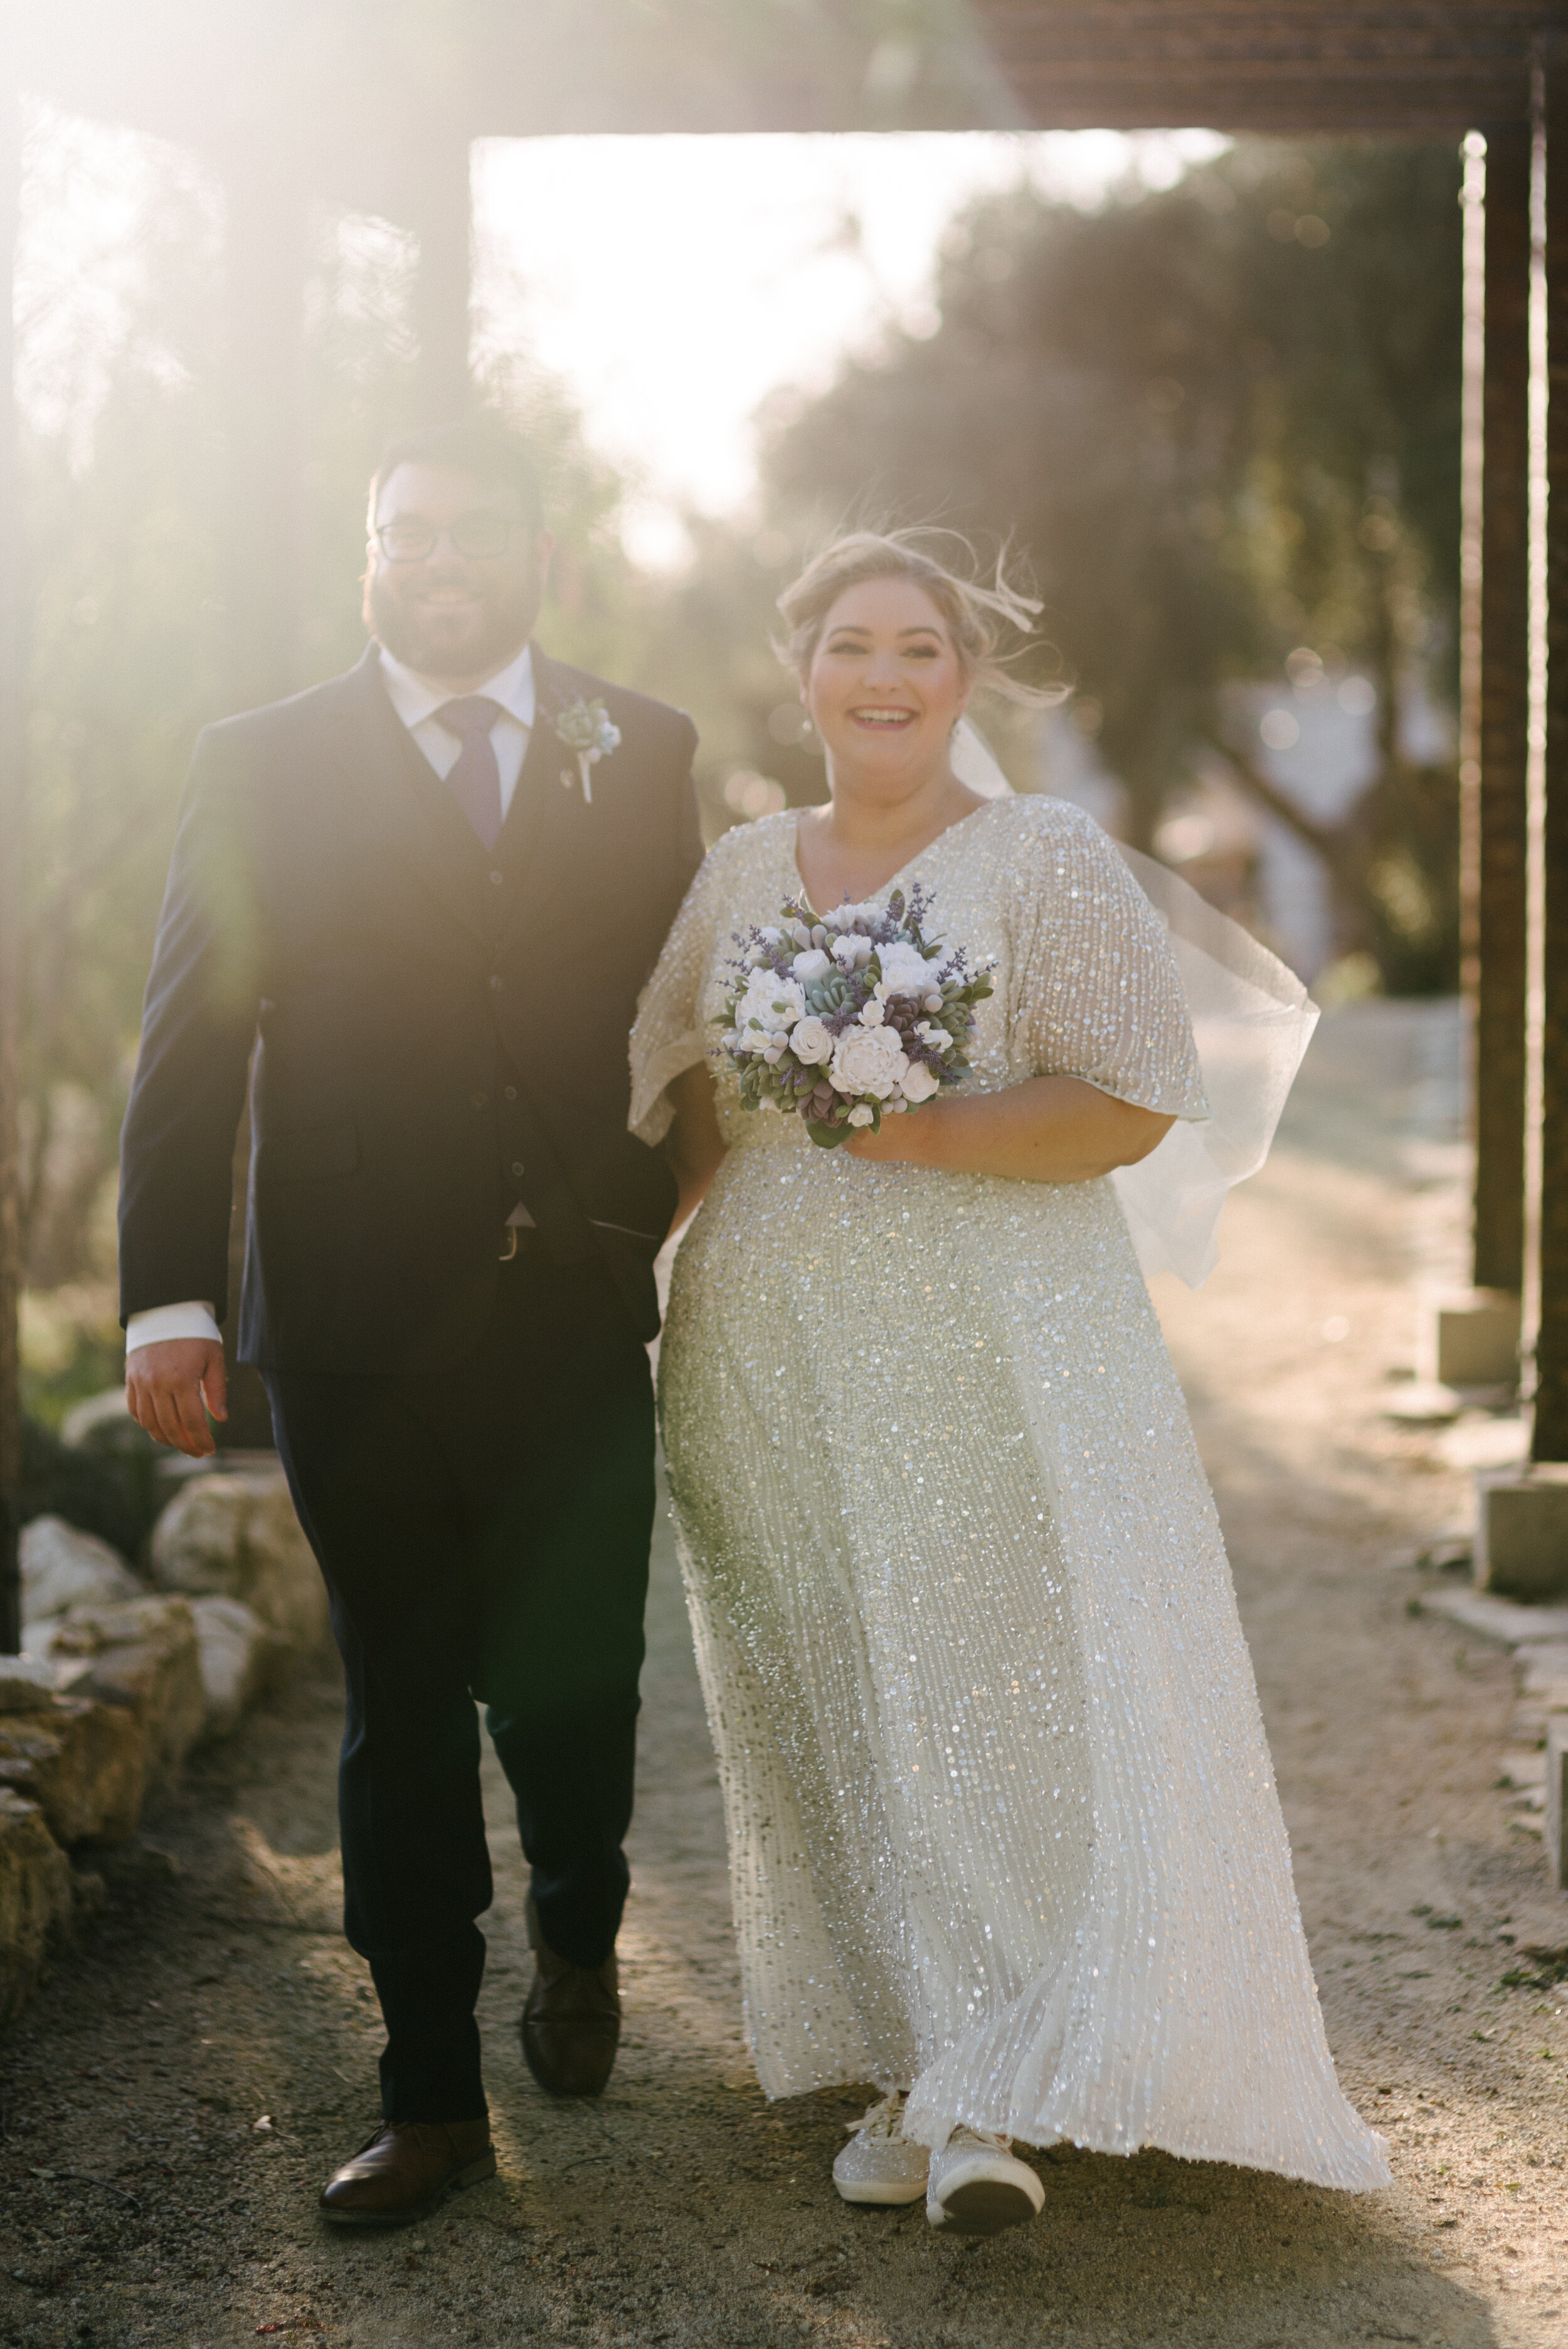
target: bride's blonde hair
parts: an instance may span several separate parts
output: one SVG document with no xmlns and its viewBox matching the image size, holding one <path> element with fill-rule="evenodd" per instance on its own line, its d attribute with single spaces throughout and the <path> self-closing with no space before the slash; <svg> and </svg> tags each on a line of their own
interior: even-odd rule
<svg viewBox="0 0 1568 2349">
<path fill-rule="evenodd" d="M 998 556 L 993 583 L 983 585 L 975 574 L 978 567 L 973 548 L 959 533 L 929 526 L 879 533 L 866 529 L 847 533 L 822 548 L 777 601 L 789 634 L 776 649 L 804 683 L 829 614 L 843 592 L 864 582 L 885 577 L 906 578 L 921 587 L 944 618 L 961 663 L 971 683 L 1020 703 L 1041 707 L 1060 700 L 1063 691 L 1029 686 L 1012 676 L 999 649 L 1007 630 L 1029 636 L 1042 606 L 1008 574 L 1006 551 Z M 944 541 L 957 549 L 961 569 L 942 559 L 935 547 Z"/>
</svg>

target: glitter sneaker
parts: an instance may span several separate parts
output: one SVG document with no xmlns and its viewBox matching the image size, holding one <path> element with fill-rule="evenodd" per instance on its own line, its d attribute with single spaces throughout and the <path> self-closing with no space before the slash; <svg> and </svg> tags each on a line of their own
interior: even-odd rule
<svg viewBox="0 0 1568 2349">
<path fill-rule="evenodd" d="M 926 2210 L 931 2226 L 963 2235 L 987 2236 L 1036 2216 L 1044 2203 L 1044 2189 L 1035 2171 L 1015 2158 L 1006 2138 L 960 2126 L 953 2131 L 944 2147 L 930 2158 Z"/>
<path fill-rule="evenodd" d="M 926 2192 L 929 2156 L 926 2148 L 903 2137 L 903 2095 L 895 2091 L 867 2112 L 835 2160 L 832 2172 L 836 2190 L 844 2200 L 861 2205 L 903 2206 L 918 2201 Z"/>
</svg>

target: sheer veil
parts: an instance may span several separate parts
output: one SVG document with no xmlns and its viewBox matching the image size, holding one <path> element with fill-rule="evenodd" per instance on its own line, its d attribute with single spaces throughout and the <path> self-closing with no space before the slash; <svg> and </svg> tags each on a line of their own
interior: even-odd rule
<svg viewBox="0 0 1568 2349">
<path fill-rule="evenodd" d="M 1302 984 L 1282 962 L 1163 864 L 1118 843 L 1122 857 L 1167 927 L 1187 1001 L 1212 1115 L 1203 1123 L 1178 1122 L 1150 1157 L 1112 1175 L 1143 1272 L 1171 1270 L 1190 1287 L 1201 1286 L 1217 1261 L 1216 1228 L 1227 1192 L 1262 1166 L 1318 1015 Z M 965 719 L 954 738 L 953 767 L 960 781 L 985 798 L 1010 795 L 1012 789 L 980 732 Z"/>
</svg>

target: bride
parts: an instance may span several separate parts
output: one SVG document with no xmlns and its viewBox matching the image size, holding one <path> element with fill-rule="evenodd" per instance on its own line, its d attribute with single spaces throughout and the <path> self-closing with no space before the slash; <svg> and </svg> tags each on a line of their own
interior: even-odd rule
<svg viewBox="0 0 1568 2349">
<path fill-rule="evenodd" d="M 660 1369 L 664 1441 L 701 1672 L 721 1771 L 749 2036 L 769 2096 L 871 2080 L 881 2095 L 833 2167 L 849 2201 L 925 2205 L 934 2226 L 985 2233 L 1035 2214 L 1043 2187 L 1012 2142 L 1130 2153 L 1145 2145 L 1360 2190 L 1387 2181 L 1384 2150 L 1336 2085 L 1294 1894 L 1288 1849 L 1215 1513 L 1111 1174 L 1148 1159 L 1175 1122 L 1209 1118 L 1192 1030 L 1165 926 L 1107 836 L 1078 808 L 1044 796 L 981 799 L 954 771 L 954 730 L 977 684 L 1007 687 L 995 646 L 1033 607 L 946 568 L 921 533 L 851 534 L 821 554 L 780 600 L 803 699 L 826 752 L 830 803 L 729 831 L 706 858 L 644 998 L 633 1040 L 634 1130 L 669 1147 L 694 1221 L 676 1257 Z M 945 940 L 995 965 L 962 1086 L 828 1151 L 792 1115 L 744 1113 L 714 1019 L 742 935 L 802 901 L 810 916 L 920 881 Z"/>
</svg>

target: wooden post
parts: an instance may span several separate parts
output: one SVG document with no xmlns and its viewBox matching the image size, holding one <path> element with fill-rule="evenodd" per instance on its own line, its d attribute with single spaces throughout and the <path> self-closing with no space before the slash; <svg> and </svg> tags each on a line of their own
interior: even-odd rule
<svg viewBox="0 0 1568 2349">
<path fill-rule="evenodd" d="M 11 32 L 0 34 L 0 1652 L 15 1654 L 22 1645 L 18 1549 L 21 1468 L 21 1414 L 18 1322 L 22 1278 L 18 1146 L 22 960 L 20 938 L 23 797 L 22 762 L 20 589 L 17 574 L 21 543 L 15 377 L 13 285 L 21 163 L 19 105 Z"/>
<path fill-rule="evenodd" d="M 1476 843 L 1474 1054 L 1474 1282 L 1479 1288 L 1521 1293 L 1524 1257 L 1527 786 L 1529 696 L 1529 327 L 1532 132 L 1524 124 L 1489 131 L 1485 165 L 1484 358 L 1479 739 Z"/>
<path fill-rule="evenodd" d="M 1545 151 L 1545 287 L 1547 365 L 1545 585 L 1546 588 L 1545 791 L 1541 854 L 1541 1089 L 1539 1308 L 1535 1361 L 1535 1418 L 1531 1458 L 1537 1463 L 1568 1462 L 1568 52 L 1553 41 L 1542 62 Z"/>
<path fill-rule="evenodd" d="M 446 422 L 462 417 L 473 400 L 469 363 L 471 254 L 470 150 L 467 137 L 456 129 L 432 140 L 411 202 L 409 223 L 418 238 L 419 251 L 414 298 L 414 320 L 419 352 L 416 390 L 417 419 L 421 425 Z"/>
</svg>

